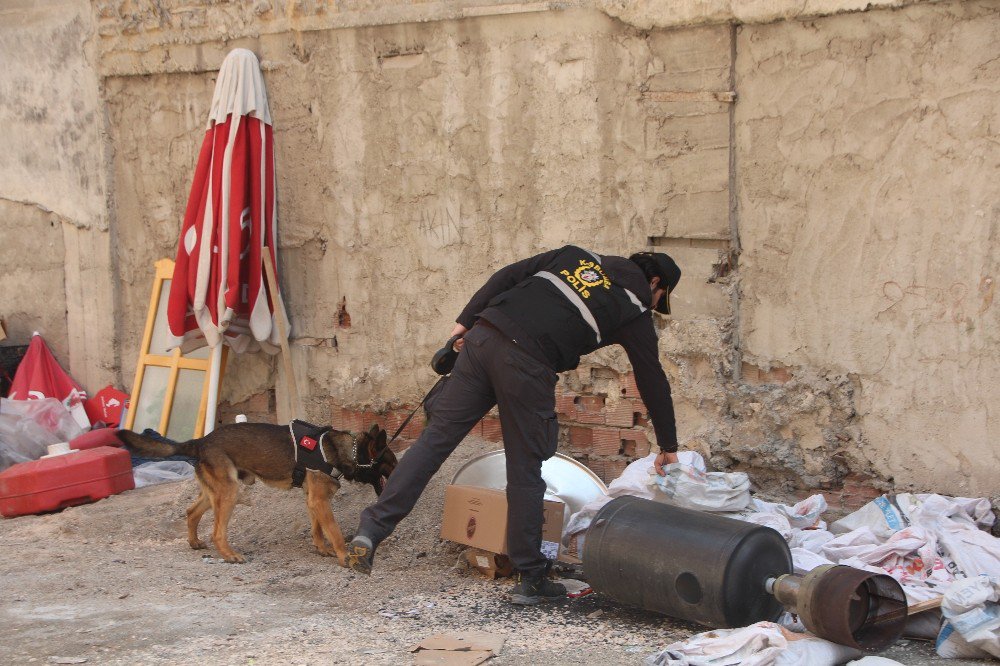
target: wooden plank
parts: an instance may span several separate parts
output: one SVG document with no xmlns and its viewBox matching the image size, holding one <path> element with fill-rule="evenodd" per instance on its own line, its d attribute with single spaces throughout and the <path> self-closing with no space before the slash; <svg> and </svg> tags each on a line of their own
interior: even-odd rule
<svg viewBox="0 0 1000 666">
<path fill-rule="evenodd" d="M 135 420 L 136 410 L 139 403 L 141 387 L 145 369 L 144 362 L 145 358 L 149 356 L 149 352 L 154 325 L 159 303 L 159 299 L 163 280 L 172 277 L 175 263 L 169 259 L 161 259 L 155 263 L 155 274 L 150 302 L 136 369 L 136 373 L 131 393 L 128 412 L 124 426 L 127 429 L 132 429 Z"/>
<path fill-rule="evenodd" d="M 907 615 L 911 616 L 930 610 L 940 608 L 943 600 L 943 595 L 908 606 Z"/>
</svg>

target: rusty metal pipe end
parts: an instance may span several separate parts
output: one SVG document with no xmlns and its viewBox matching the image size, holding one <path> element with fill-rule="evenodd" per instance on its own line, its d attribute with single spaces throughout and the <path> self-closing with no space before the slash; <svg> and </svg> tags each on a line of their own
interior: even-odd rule
<svg viewBox="0 0 1000 666">
<path fill-rule="evenodd" d="M 882 650 L 898 640 L 905 627 L 908 609 L 905 595 L 899 583 L 888 575 L 869 572 L 842 565 L 825 565 L 812 570 L 804 576 L 788 574 L 769 580 L 766 587 L 787 610 L 797 613 L 808 630 L 819 637 L 869 652 Z"/>
</svg>

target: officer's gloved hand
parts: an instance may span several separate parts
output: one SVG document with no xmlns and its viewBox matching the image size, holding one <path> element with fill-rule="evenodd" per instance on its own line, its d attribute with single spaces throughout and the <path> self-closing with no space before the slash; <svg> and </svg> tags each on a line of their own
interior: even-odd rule
<svg viewBox="0 0 1000 666">
<path fill-rule="evenodd" d="M 462 335 L 453 335 L 443 347 L 434 354 L 431 364 L 432 369 L 439 375 L 448 375 L 452 370 L 458 357 L 459 352 L 455 348 L 456 343 L 461 339 Z"/>
</svg>

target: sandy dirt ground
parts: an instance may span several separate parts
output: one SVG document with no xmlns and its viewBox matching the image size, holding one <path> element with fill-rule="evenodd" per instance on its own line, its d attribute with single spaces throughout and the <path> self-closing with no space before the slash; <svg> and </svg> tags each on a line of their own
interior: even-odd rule
<svg viewBox="0 0 1000 666">
<path fill-rule="evenodd" d="M 438 540 L 444 487 L 464 461 L 497 445 L 470 437 L 436 477 L 413 513 L 380 548 L 371 578 L 352 573 L 313 551 L 302 491 L 278 491 L 256 483 L 245 492 L 248 505 L 238 505 L 230 529 L 230 541 L 249 561 L 235 566 L 218 560 L 214 549 L 194 552 L 185 541 L 184 512 L 197 493 L 194 480 L 148 487 L 50 515 L 6 519 L 0 522 L 0 664 L 49 663 L 127 664 L 412 664 L 408 648 L 427 636 L 453 630 L 484 630 L 505 636 L 506 644 L 494 664 L 639 664 L 648 655 L 703 628 L 615 604 L 597 595 L 526 609 L 512 607 L 505 599 L 511 580 L 491 581 L 464 565 L 462 546 Z M 355 528 L 360 510 L 375 497 L 371 487 L 345 484 L 332 503 L 345 535 Z M 937 659 L 928 643 L 904 642 L 885 654 L 906 664 L 973 663 Z M 212 515 L 207 514 L 200 533 L 206 538 Z"/>
</svg>

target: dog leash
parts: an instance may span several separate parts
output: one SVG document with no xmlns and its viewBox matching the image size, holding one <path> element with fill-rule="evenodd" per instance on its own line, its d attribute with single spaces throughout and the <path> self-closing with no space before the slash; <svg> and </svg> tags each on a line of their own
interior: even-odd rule
<svg viewBox="0 0 1000 666">
<path fill-rule="evenodd" d="M 442 375 L 425 395 L 418 405 L 414 408 L 388 441 L 387 445 L 393 443 L 399 435 L 412 419 L 416 412 L 426 401 L 431 394 L 446 377 Z"/>
</svg>

